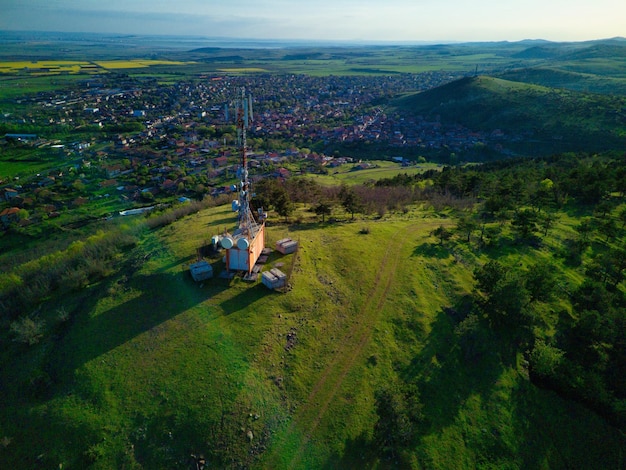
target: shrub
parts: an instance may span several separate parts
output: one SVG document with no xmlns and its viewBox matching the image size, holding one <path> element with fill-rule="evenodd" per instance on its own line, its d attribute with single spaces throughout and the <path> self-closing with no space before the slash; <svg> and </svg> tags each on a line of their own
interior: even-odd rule
<svg viewBox="0 0 626 470">
<path fill-rule="evenodd" d="M 45 323 L 37 317 L 24 316 L 11 323 L 10 328 L 10 332 L 14 337 L 14 341 L 25 344 L 32 345 L 37 344 L 43 336 Z"/>
<path fill-rule="evenodd" d="M 561 350 L 548 344 L 541 340 L 538 340 L 533 349 L 530 356 L 530 365 L 534 373 L 541 377 L 550 377 L 554 375 L 564 356 L 564 352 Z"/>
</svg>

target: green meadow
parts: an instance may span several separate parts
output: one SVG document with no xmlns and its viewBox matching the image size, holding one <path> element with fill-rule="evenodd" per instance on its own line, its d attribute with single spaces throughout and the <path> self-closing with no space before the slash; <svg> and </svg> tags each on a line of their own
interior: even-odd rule
<svg viewBox="0 0 626 470">
<path fill-rule="evenodd" d="M 452 228 L 456 223 L 452 214 L 421 206 L 380 219 L 358 219 L 353 222 L 337 208 L 336 216 L 346 221 L 323 225 L 301 205 L 298 225 L 284 224 L 274 218 L 267 229 L 268 247 L 288 235 L 299 242 L 298 254 L 283 256 L 274 251 L 265 267 L 293 268 L 288 293 L 271 292 L 259 283 L 215 278 L 196 285 L 186 269 L 196 258 L 196 249 L 235 222 L 229 207 L 223 205 L 191 215 L 161 229 L 146 231 L 138 218 L 117 227 L 135 234 L 138 243 L 120 257 L 113 275 L 76 292 L 45 303 L 38 313 L 45 325 L 41 342 L 33 347 L 10 342 L 2 332 L 3 391 L 0 412 L 0 461 L 7 468 L 187 468 L 191 454 L 205 456 L 212 467 L 287 468 L 394 468 L 394 458 L 383 458 L 372 446 L 377 418 L 375 405 L 377 393 L 395 383 L 415 383 L 419 391 L 423 416 L 408 458 L 411 468 L 599 468 L 620 468 L 626 438 L 591 411 L 531 384 L 521 354 L 511 353 L 502 339 L 489 338 L 489 353 L 478 362 L 466 362 L 455 341 L 455 311 L 473 288 L 472 271 L 488 258 L 456 241 L 442 246 L 430 233 L 438 226 Z M 571 220 L 563 218 L 548 241 L 555 244 L 571 230 Z M 530 262 L 542 254 L 526 248 L 516 260 Z M 210 260 L 216 272 L 224 270 L 220 254 Z"/>
</svg>

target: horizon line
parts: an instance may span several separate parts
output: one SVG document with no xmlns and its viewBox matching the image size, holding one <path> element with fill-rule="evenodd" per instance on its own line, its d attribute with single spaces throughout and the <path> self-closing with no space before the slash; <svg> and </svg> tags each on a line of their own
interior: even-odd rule
<svg viewBox="0 0 626 470">
<path fill-rule="evenodd" d="M 575 40 L 557 40 L 541 38 L 505 39 L 475 39 L 471 40 L 453 39 L 440 39 L 436 40 L 424 39 L 365 39 L 361 38 L 347 39 L 301 38 L 267 38 L 232 36 L 209 36 L 189 34 L 144 33 L 103 32 L 81 31 L 70 31 L 48 30 L 5 29 L 0 30 L 0 34 L 49 34 L 97 36 L 117 38 L 163 38 L 167 39 L 184 38 L 198 40 L 244 42 L 269 43 L 295 43 L 304 44 L 319 43 L 330 44 L 395 45 L 435 45 L 485 43 L 509 43 L 540 42 L 558 44 L 568 44 L 609 41 L 626 41 L 626 37 L 620 36 Z"/>
</svg>

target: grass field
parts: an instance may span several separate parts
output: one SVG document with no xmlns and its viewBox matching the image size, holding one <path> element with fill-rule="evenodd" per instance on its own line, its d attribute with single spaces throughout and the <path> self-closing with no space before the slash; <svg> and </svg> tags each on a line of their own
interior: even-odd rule
<svg viewBox="0 0 626 470">
<path fill-rule="evenodd" d="M 306 176 L 323 185 L 330 186 L 344 183 L 347 184 L 362 184 L 386 178 L 391 178 L 399 174 L 405 174 L 412 175 L 433 169 L 441 169 L 441 165 L 426 163 L 408 167 L 403 167 L 399 164 L 394 162 L 381 160 L 372 160 L 367 162 L 374 167 L 360 170 L 354 170 L 355 164 L 346 164 L 330 169 L 327 175 L 311 174 Z"/>
<path fill-rule="evenodd" d="M 180 468 L 188 464 L 189 455 L 203 453 L 214 466 L 249 466 L 253 468 L 341 468 L 394 466 L 392 461 L 380 461 L 370 443 L 375 422 L 374 395 L 378 389 L 401 380 L 417 382 L 426 415 L 412 456 L 414 468 L 599 468 L 617 468 L 625 462 L 618 452 L 626 439 L 594 414 L 529 384 L 519 357 L 502 355 L 494 338 L 494 352 L 476 364 L 466 364 L 454 344 L 454 320 L 447 310 L 472 289 L 472 271 L 483 259 L 462 247 L 442 246 L 429 233 L 438 225 L 454 226 L 454 219 L 417 207 L 404 214 L 389 215 L 384 219 L 320 225 L 309 213 L 301 212 L 301 225 L 285 225 L 270 221 L 267 246 L 288 235 L 300 242 L 298 255 L 281 256 L 273 252 L 267 267 L 296 262 L 288 294 L 272 293 L 261 285 L 217 278 L 198 285 L 192 282 L 185 269 L 195 258 L 195 249 L 235 222 L 230 207 L 223 206 L 195 214 L 157 231 L 143 233 L 138 246 L 124 256 L 118 275 L 45 307 L 46 333 L 43 343 L 29 349 L 9 342 L 2 352 L 2 363 L 12 365 L 2 373 L 4 382 L 0 415 L 0 461 L 8 468 L 56 467 L 74 468 Z M 58 308 L 71 313 L 70 321 L 58 321 Z M 212 262 L 216 272 L 224 268 L 219 255 Z M 554 232 L 557 237 L 568 228 L 565 220 Z"/>
</svg>

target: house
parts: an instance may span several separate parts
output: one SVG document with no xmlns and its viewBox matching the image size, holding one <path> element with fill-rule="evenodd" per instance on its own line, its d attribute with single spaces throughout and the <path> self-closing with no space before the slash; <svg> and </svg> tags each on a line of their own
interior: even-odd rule
<svg viewBox="0 0 626 470">
<path fill-rule="evenodd" d="M 20 209 L 16 207 L 13 207 L 4 209 L 0 213 L 0 222 L 7 228 L 11 223 L 16 222 L 19 220 L 18 214 Z"/>
<path fill-rule="evenodd" d="M 275 173 L 278 178 L 282 178 L 285 179 L 289 177 L 290 175 L 290 171 L 284 168 L 279 168 Z"/>
<path fill-rule="evenodd" d="M 49 176 L 44 178 L 38 183 L 40 187 L 47 187 L 55 184 L 56 182 L 56 180 L 54 176 Z"/>
<path fill-rule="evenodd" d="M 174 192 L 175 192 L 179 184 L 175 181 L 170 179 L 165 179 L 161 185 L 161 189 L 165 191 Z"/>
<path fill-rule="evenodd" d="M 6 188 L 3 190 L 4 196 L 5 201 L 9 201 L 15 198 L 19 195 L 17 190 L 10 188 Z"/>
<path fill-rule="evenodd" d="M 107 178 L 111 179 L 120 174 L 123 169 L 124 168 L 120 165 L 112 165 L 108 166 L 105 166 L 105 170 L 107 175 Z"/>
<path fill-rule="evenodd" d="M 228 160 L 226 156 L 222 156 L 214 159 L 213 160 L 213 165 L 216 167 L 220 166 L 218 167 L 224 166 L 228 164 Z"/>
</svg>

